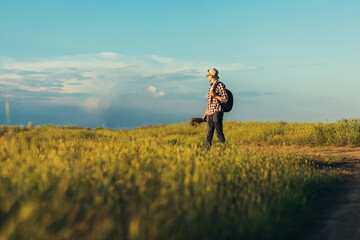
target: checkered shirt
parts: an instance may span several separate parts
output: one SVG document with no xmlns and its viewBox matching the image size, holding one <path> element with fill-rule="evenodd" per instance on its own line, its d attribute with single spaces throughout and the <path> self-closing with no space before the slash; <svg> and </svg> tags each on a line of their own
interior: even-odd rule
<svg viewBox="0 0 360 240">
<path fill-rule="evenodd" d="M 226 91 L 225 85 L 221 82 L 217 81 L 219 82 L 215 83 L 216 88 L 215 91 L 215 96 L 221 96 L 222 101 L 220 101 L 211 96 L 211 92 L 213 87 L 213 83 L 211 83 L 209 88 L 208 95 L 207 111 L 207 115 L 211 115 L 216 111 L 222 111 L 221 107 L 221 103 L 222 102 L 224 103 L 228 101 L 228 97 Z"/>
</svg>

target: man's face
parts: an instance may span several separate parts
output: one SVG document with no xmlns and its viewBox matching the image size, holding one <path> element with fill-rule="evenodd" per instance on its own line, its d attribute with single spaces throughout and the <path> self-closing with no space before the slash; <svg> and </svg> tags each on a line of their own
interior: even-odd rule
<svg viewBox="0 0 360 240">
<path fill-rule="evenodd" d="M 207 76 L 208 79 L 210 83 L 212 79 L 212 77 L 208 71 Z"/>
</svg>

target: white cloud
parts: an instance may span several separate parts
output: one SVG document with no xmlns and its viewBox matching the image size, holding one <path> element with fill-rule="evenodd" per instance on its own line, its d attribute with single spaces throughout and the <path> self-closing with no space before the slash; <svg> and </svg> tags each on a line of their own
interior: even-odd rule
<svg viewBox="0 0 360 240">
<path fill-rule="evenodd" d="M 163 92 L 156 92 L 154 95 L 154 97 L 160 97 L 164 96 L 165 93 Z"/>
<path fill-rule="evenodd" d="M 26 76 L 29 77 L 39 79 L 45 79 L 47 76 L 47 74 L 30 74 Z"/>
<path fill-rule="evenodd" d="M 80 86 L 78 85 L 74 85 L 64 84 L 60 92 L 63 93 L 81 93 L 83 90 L 81 84 Z"/>
<path fill-rule="evenodd" d="M 110 105 L 111 104 L 102 100 L 104 99 L 100 98 L 86 98 L 82 104 L 81 104 L 83 108 L 84 109 L 89 112 L 94 111 L 101 109 L 107 109 Z"/>
<path fill-rule="evenodd" d="M 152 93 L 156 93 L 156 91 L 157 91 L 155 87 L 151 86 L 149 86 L 148 89 L 149 92 Z"/>
<path fill-rule="evenodd" d="M 153 86 L 149 86 L 148 88 L 148 92 L 152 94 L 152 96 L 157 97 L 161 97 L 165 95 L 165 93 L 163 92 L 158 92 L 156 88 Z"/>
<path fill-rule="evenodd" d="M 30 92 L 38 92 L 45 91 L 43 92 L 48 91 L 49 91 L 49 89 L 45 87 L 34 88 L 32 87 L 20 86 L 19 89 L 24 90 Z"/>
<path fill-rule="evenodd" d="M 23 76 L 16 74 L 0 74 L 0 80 L 10 80 L 23 79 Z"/>
<path fill-rule="evenodd" d="M 105 58 L 115 58 L 119 56 L 119 54 L 112 52 L 103 52 L 99 54 Z"/>
<path fill-rule="evenodd" d="M 6 85 L 6 86 L 15 88 L 19 86 L 17 82 L 16 84 L 16 81 L 9 81 L 11 80 L 5 81 L 1 81 L 0 79 L 0 84 Z"/>
<path fill-rule="evenodd" d="M 85 72 L 81 73 L 82 76 L 88 78 L 92 78 L 96 77 L 96 73 L 92 72 Z"/>
<path fill-rule="evenodd" d="M 176 59 L 172 58 L 159 56 L 155 55 L 151 55 L 150 58 L 160 63 L 169 65 L 170 64 L 175 64 L 177 62 Z"/>
</svg>

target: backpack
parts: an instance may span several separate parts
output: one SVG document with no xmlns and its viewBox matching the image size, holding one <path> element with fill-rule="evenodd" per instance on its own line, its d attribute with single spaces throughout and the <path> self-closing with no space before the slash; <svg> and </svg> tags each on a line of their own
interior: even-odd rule
<svg viewBox="0 0 360 240">
<path fill-rule="evenodd" d="M 232 92 L 225 87 L 228 98 L 228 101 L 225 103 L 221 103 L 221 108 L 223 111 L 224 112 L 230 112 L 232 110 L 233 104 L 233 96 Z M 217 85 L 213 88 L 216 89 Z M 218 84 L 220 83 L 219 81 Z"/>
</svg>

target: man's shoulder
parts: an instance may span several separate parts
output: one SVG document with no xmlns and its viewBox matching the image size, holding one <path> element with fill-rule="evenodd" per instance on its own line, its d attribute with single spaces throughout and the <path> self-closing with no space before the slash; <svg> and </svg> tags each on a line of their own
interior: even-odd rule
<svg viewBox="0 0 360 240">
<path fill-rule="evenodd" d="M 225 84 L 224 83 L 219 81 L 217 84 L 217 86 L 222 86 L 220 87 L 225 88 Z"/>
</svg>

